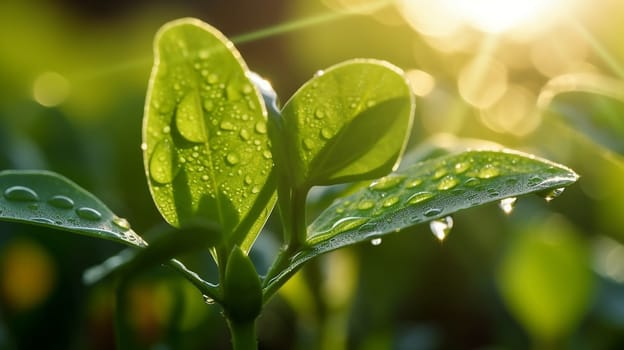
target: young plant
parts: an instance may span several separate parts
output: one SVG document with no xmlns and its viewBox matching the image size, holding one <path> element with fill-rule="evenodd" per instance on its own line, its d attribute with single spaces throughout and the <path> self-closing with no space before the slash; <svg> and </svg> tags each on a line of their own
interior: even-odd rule
<svg viewBox="0 0 624 350">
<path fill-rule="evenodd" d="M 350 60 L 320 71 L 279 109 L 276 95 L 268 83 L 249 71 L 237 50 L 221 33 L 197 19 L 180 19 L 164 25 L 155 38 L 155 59 L 146 99 L 142 146 L 145 170 L 151 195 L 163 218 L 174 228 L 171 233 L 147 244 L 129 225 L 93 196 L 63 176 L 45 171 L 0 171 L 0 219 L 44 226 L 119 242 L 132 247 L 84 274 L 90 283 L 112 273 L 128 278 L 151 265 L 166 263 L 194 284 L 200 292 L 223 308 L 235 349 L 256 349 L 255 321 L 272 295 L 309 260 L 331 251 L 362 242 L 379 242 L 383 236 L 429 220 L 433 231 L 442 239 L 453 224 L 448 215 L 473 206 L 500 201 L 509 207 L 517 196 L 532 193 L 548 193 L 552 196 L 577 180 L 577 175 L 568 168 L 534 156 L 507 150 L 473 150 L 425 160 L 395 172 L 411 129 L 415 102 L 402 70 L 386 62 L 367 59 Z M 247 255 L 276 204 L 282 224 L 283 245 L 266 276 L 260 276 Z M 339 198 L 308 225 L 305 198 L 312 187 L 359 181 L 369 181 L 347 197 Z M 219 269 L 219 284 L 209 283 L 173 258 L 198 248 L 210 250 Z"/>
</svg>

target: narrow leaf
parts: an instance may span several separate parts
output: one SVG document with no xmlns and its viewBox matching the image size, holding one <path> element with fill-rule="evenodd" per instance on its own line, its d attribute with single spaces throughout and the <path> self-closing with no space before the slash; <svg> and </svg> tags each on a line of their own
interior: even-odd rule
<svg viewBox="0 0 624 350">
<path fill-rule="evenodd" d="M 70 180 L 58 174 L 52 172 L 39 170 L 8 170 L 0 172 L 0 220 L 18 222 L 38 225 L 114 241 L 136 247 L 141 247 L 146 245 L 145 241 L 132 230 L 126 220 L 117 216 L 94 196 Z"/>
<path fill-rule="evenodd" d="M 413 119 L 414 100 L 402 71 L 386 62 L 371 60 L 352 60 L 334 66 L 319 74 L 302 86 L 283 107 L 284 134 L 294 178 L 295 187 L 334 184 L 342 182 L 374 178 L 392 171 L 403 152 Z"/>
<path fill-rule="evenodd" d="M 459 154 L 427 160 L 372 182 L 369 186 L 350 196 L 337 200 L 318 217 L 309 227 L 308 246 L 295 255 L 286 269 L 266 282 L 265 289 L 270 292 L 307 260 L 336 249 L 362 242 L 369 241 L 420 223 L 447 216 L 460 210 L 530 193 L 543 193 L 573 184 L 579 176 L 568 168 L 531 155 L 508 151 L 469 151 Z"/>
<path fill-rule="evenodd" d="M 155 41 L 155 58 L 146 101 L 143 134 L 144 163 L 152 196 L 163 217 L 173 226 L 182 227 L 201 219 L 217 222 L 222 226 L 226 237 L 232 245 L 239 244 L 244 250 L 248 250 L 271 211 L 274 201 L 275 184 L 272 178 L 272 160 L 267 133 L 265 107 L 257 90 L 247 77 L 248 70 L 235 48 L 221 33 L 199 20 L 186 18 L 168 23 L 157 33 Z"/>
</svg>

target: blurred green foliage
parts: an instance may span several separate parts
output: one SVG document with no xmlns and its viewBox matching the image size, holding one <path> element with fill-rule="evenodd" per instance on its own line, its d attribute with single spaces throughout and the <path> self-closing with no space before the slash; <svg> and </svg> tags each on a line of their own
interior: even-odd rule
<svg viewBox="0 0 624 350">
<path fill-rule="evenodd" d="M 414 31 L 393 6 L 368 14 L 347 14 L 335 11 L 349 1 L 199 1 L 163 2 L 4 0 L 0 6 L 0 169 L 47 169 L 62 173 L 98 196 L 117 213 L 133 219 L 133 229 L 147 237 L 158 234 L 165 227 L 149 197 L 141 162 L 140 129 L 154 33 L 165 21 L 184 16 L 199 17 L 233 38 L 271 26 L 316 17 L 316 24 L 237 45 L 251 69 L 270 79 L 280 96 L 289 96 L 318 69 L 354 57 L 382 58 L 416 74 L 418 91 L 417 115 L 408 152 L 423 152 L 422 139 L 434 148 L 452 148 L 454 143 L 435 135 L 452 132 L 456 137 L 485 139 L 543 156 L 574 168 L 583 178 L 550 204 L 537 196 L 521 199 L 508 217 L 493 205 L 456 214 L 452 235 L 441 245 L 423 225 L 385 239 L 380 246 L 363 245 L 330 254 L 299 273 L 271 303 L 259 321 L 260 346 L 267 349 L 357 349 L 522 348 L 545 345 L 576 349 L 615 349 L 624 347 L 624 215 L 624 161 L 621 148 L 623 103 L 590 94 L 557 96 L 545 114 L 536 117 L 532 108 L 545 82 L 558 74 L 590 71 L 617 79 L 624 62 L 621 18 L 624 5 L 619 0 L 580 1 L 579 9 L 568 14 L 585 30 L 579 35 L 565 20 L 530 40 L 497 35 L 494 45 L 484 34 L 466 28 L 457 44 Z M 116 244 L 64 235 L 52 235 L 45 229 L 2 223 L 0 227 L 0 349 L 113 349 L 113 285 L 106 282 L 87 289 L 81 283 L 82 272 L 120 249 Z M 126 318 L 135 332 L 137 349 L 229 349 L 228 332 L 216 306 L 208 306 L 188 283 L 164 268 L 147 271 L 129 285 L 124 295 L 129 306 Z M 505 86 L 499 101 L 514 101 L 512 105 L 474 106 L 484 97 L 461 89 L 462 72 L 477 65 L 487 45 L 491 80 L 471 84 L 489 92 L 503 69 Z M 270 233 L 262 235 L 251 255 L 259 271 L 266 270 L 265 252 L 278 249 Z M 193 255 L 183 258 L 189 266 L 209 276 L 216 274 L 209 256 Z M 525 111 L 518 117 L 511 111 Z"/>
</svg>

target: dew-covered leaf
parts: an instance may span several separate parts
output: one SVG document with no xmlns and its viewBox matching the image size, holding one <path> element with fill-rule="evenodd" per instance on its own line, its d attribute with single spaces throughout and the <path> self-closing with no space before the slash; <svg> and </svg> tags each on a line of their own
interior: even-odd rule
<svg viewBox="0 0 624 350">
<path fill-rule="evenodd" d="M 386 62 L 373 60 L 352 60 L 331 67 L 305 83 L 285 105 L 282 111 L 284 126 L 284 134 L 296 187 L 316 185 L 326 185 L 349 181 L 374 178 L 390 172 L 398 161 L 404 149 L 413 119 L 414 100 L 402 71 Z"/>
<path fill-rule="evenodd" d="M 275 183 L 272 179 L 272 159 L 266 125 L 266 111 L 257 90 L 247 77 L 248 70 L 235 48 L 221 33 L 199 20 L 186 18 L 168 23 L 157 33 L 155 41 L 155 59 L 146 99 L 143 134 L 144 163 L 152 196 L 163 217 L 173 226 L 182 227 L 200 218 L 221 224 L 229 244 L 239 244 L 243 250 L 248 250 L 268 216 L 274 202 Z"/>
<path fill-rule="evenodd" d="M 308 228 L 308 246 L 295 255 L 286 269 L 267 281 L 265 288 L 271 290 L 307 260 L 336 249 L 366 241 L 378 242 L 382 236 L 421 223 L 444 217 L 460 210 L 530 193 L 539 193 L 549 198 L 559 194 L 562 188 L 575 182 L 579 176 L 568 168 L 534 156 L 510 151 L 469 151 L 459 154 L 426 160 L 374 181 L 367 187 L 349 196 L 337 200 L 318 217 Z"/>
<path fill-rule="evenodd" d="M 127 220 L 117 216 L 97 198 L 70 180 L 58 174 L 52 172 L 39 170 L 8 170 L 0 172 L 0 220 L 33 224 L 119 242 L 130 246 L 141 247 L 146 245 L 145 241 L 132 230 Z"/>
</svg>

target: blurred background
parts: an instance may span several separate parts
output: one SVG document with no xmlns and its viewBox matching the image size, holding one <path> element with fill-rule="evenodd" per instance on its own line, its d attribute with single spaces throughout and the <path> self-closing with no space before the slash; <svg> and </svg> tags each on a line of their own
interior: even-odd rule
<svg viewBox="0 0 624 350">
<path fill-rule="evenodd" d="M 443 242 L 438 241 L 424 224 L 386 238 L 380 246 L 362 245 L 329 254 L 295 276 L 271 302 L 259 320 L 260 349 L 624 349 L 624 35 L 624 2 L 617 0 L 320 0 L 222 1 L 2 0 L 0 10 L 0 169 L 47 169 L 60 172 L 98 196 L 116 213 L 129 219 L 136 231 L 147 235 L 164 227 L 147 191 L 139 144 L 144 97 L 152 61 L 152 36 L 166 21 L 185 16 L 197 17 L 213 25 L 234 41 L 250 68 L 270 80 L 283 101 L 318 70 L 350 58 L 368 57 L 388 60 L 406 70 L 417 98 L 417 114 L 406 162 L 482 144 L 481 139 L 536 154 L 570 166 L 581 175 L 580 181 L 551 203 L 538 196 L 521 197 L 508 215 L 494 204 L 457 213 L 452 234 Z M 118 245 L 30 226 L 0 223 L 0 349 L 114 349 L 114 286 L 110 281 L 87 287 L 81 283 L 82 272 L 122 249 Z M 218 306 L 205 304 L 200 294 L 174 273 L 158 267 L 137 277 L 125 290 L 126 313 L 122 315 L 133 331 L 137 349 L 229 349 L 229 336 Z M 266 252 L 277 245 L 279 234 L 264 233 L 252 253 L 260 271 L 267 266 Z M 215 272 L 207 256 L 190 256 L 186 261 L 207 277 Z M 310 198 L 310 218 L 328 202 L 322 195 Z"/>
</svg>

